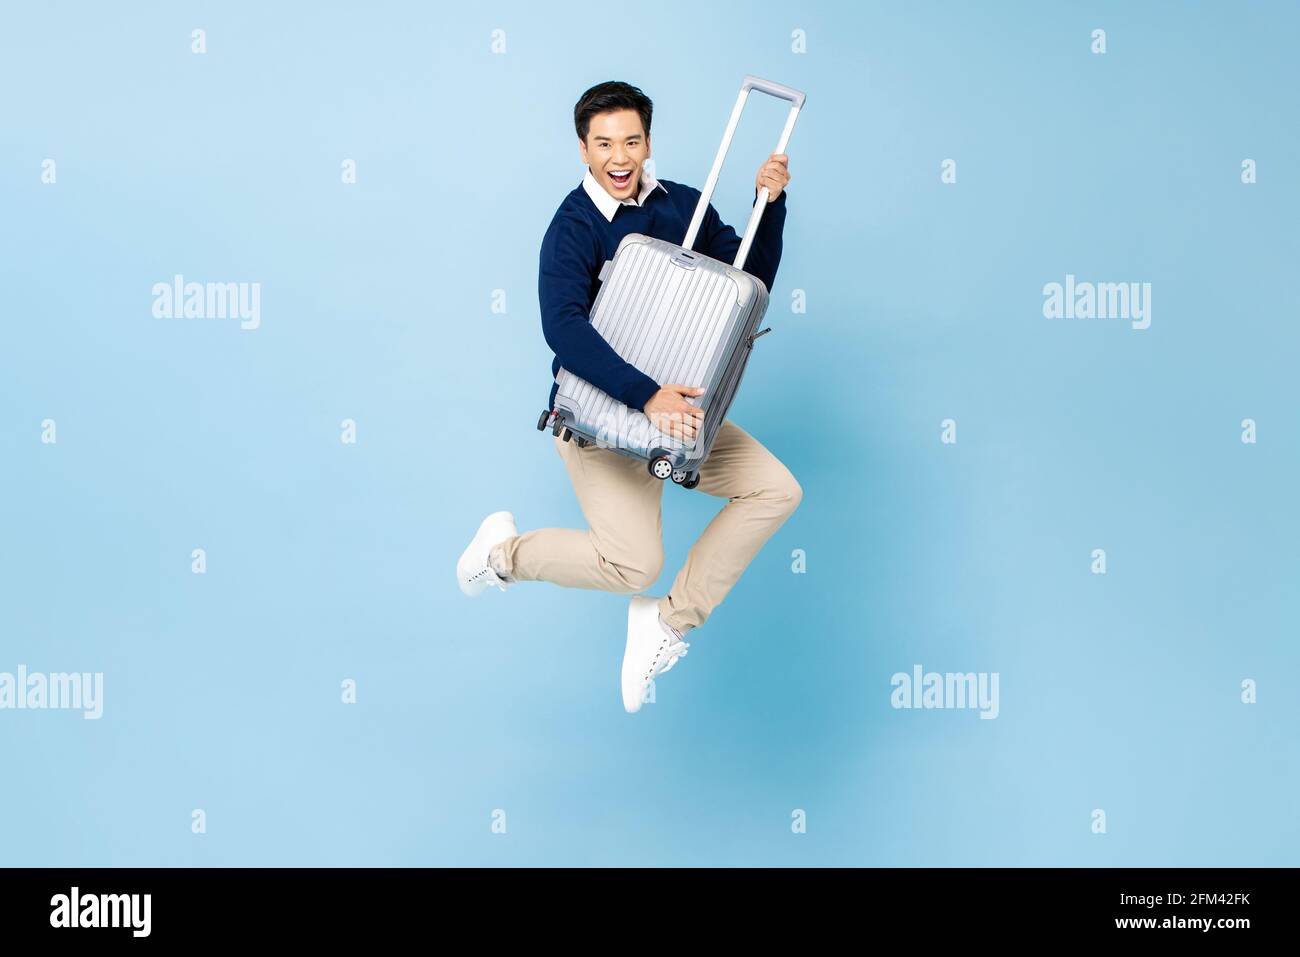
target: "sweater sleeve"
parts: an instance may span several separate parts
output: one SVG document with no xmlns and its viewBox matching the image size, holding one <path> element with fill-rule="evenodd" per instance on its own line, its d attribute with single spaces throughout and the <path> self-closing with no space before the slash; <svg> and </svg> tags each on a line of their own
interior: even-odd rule
<svg viewBox="0 0 1300 957">
<path fill-rule="evenodd" d="M 783 232 L 787 210 L 786 199 L 787 193 L 784 189 L 776 200 L 768 204 L 761 217 L 754 241 L 745 262 L 744 270 L 762 281 L 770 293 L 775 280 L 783 249 Z M 741 243 L 741 238 L 732 227 L 722 222 L 711 203 L 707 209 L 695 248 L 712 258 L 728 263 L 733 262 Z M 758 198 L 757 189 L 754 195 L 754 203 Z"/>
<path fill-rule="evenodd" d="M 543 335 L 562 367 L 579 376 L 633 409 L 640 410 L 659 388 L 659 384 L 619 356 L 591 324 L 589 313 L 591 289 L 601 264 L 601 253 L 591 226 L 579 217 L 560 213 L 552 222 L 543 239 L 540 256 L 539 297 Z"/>
</svg>

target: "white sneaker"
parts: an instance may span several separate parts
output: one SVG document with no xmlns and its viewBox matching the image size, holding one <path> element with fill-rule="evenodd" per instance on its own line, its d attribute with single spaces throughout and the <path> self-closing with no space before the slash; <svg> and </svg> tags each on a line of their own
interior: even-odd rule
<svg viewBox="0 0 1300 957">
<path fill-rule="evenodd" d="M 690 645 L 677 636 L 660 618 L 658 607 L 659 598 L 650 596 L 634 596 L 631 600 L 628 613 L 628 630 L 621 676 L 622 693 L 625 710 L 631 714 L 640 711 L 646 689 L 656 675 L 665 673 L 674 666 L 679 657 L 685 657 Z"/>
<path fill-rule="evenodd" d="M 468 596 L 475 597 L 492 585 L 496 586 L 504 592 L 510 582 L 502 579 L 490 565 L 489 556 L 492 548 L 498 543 L 516 535 L 517 531 L 513 515 L 506 510 L 489 514 L 480 525 L 474 537 L 459 559 L 457 566 L 457 579 L 461 591 Z"/>
</svg>

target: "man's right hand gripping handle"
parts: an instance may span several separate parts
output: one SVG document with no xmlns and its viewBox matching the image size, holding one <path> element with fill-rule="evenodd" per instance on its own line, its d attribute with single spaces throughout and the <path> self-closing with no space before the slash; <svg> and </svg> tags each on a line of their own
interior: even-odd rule
<svg viewBox="0 0 1300 957">
<path fill-rule="evenodd" d="M 703 411 L 685 400 L 687 396 L 696 397 L 704 393 L 704 388 L 675 384 L 669 384 L 661 387 L 646 403 L 643 410 L 654 426 L 666 434 L 684 440 L 694 440 L 703 423 Z"/>
</svg>

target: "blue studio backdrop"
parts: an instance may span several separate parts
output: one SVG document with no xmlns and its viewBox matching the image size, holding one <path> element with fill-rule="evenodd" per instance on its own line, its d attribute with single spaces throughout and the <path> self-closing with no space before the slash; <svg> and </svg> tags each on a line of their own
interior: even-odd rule
<svg viewBox="0 0 1300 957">
<path fill-rule="evenodd" d="M 1297 385 L 1297 6 L 1289 3 L 753 3 L 637 7 L 619 24 L 590 4 L 7 3 L 0 16 L 0 865 L 794 865 L 1277 865 L 1297 862 L 1300 389 Z M 743 75 L 750 72 L 808 92 L 792 141 L 785 250 L 766 325 L 731 415 L 789 465 L 805 495 L 640 714 L 624 714 L 617 687 L 627 598 L 533 583 L 468 601 L 454 584 L 454 562 L 485 513 L 510 508 L 523 528 L 584 525 L 552 440 L 533 428 L 551 382 L 536 300 L 538 243 L 557 205 L 582 176 L 571 111 L 581 91 L 607 78 L 632 81 L 653 97 L 656 175 L 701 187 Z M 786 107 L 754 94 L 714 199 L 722 218 L 740 229 Z M 665 587 L 720 501 L 669 485 L 664 494 Z M 163 301 L 176 277 L 242 291 L 240 318 L 186 318 Z M 85 677 L 80 709 L 54 682 L 33 698 L 31 675 L 75 674 Z M 992 698 L 960 701 L 963 674 Z"/>
</svg>

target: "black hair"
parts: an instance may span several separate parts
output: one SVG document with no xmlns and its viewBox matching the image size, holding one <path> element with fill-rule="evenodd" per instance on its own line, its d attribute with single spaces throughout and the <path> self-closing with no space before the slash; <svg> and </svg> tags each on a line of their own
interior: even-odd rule
<svg viewBox="0 0 1300 957">
<path fill-rule="evenodd" d="M 635 110 L 640 116 L 646 137 L 650 135 L 653 102 L 638 88 L 622 81 L 607 81 L 592 87 L 582 94 L 574 108 L 575 129 L 580 140 L 585 142 L 591 118 L 597 114 L 625 109 Z"/>
</svg>

